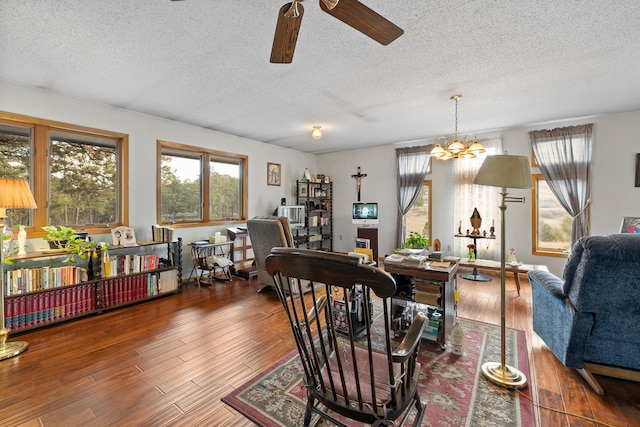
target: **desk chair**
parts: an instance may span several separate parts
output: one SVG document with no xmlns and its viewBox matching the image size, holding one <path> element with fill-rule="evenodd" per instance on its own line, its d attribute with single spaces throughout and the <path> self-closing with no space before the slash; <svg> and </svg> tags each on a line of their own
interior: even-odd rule
<svg viewBox="0 0 640 427">
<path fill-rule="evenodd" d="M 206 272 L 209 279 L 216 280 L 231 281 L 231 273 L 230 269 L 234 263 L 228 258 L 229 254 L 224 252 L 223 245 L 217 244 L 191 244 L 191 248 L 193 263 L 192 275 L 195 270 L 195 277 L 199 288 L 201 288 L 201 283 Z M 200 274 L 198 276 L 198 270 L 200 270 Z"/>
<path fill-rule="evenodd" d="M 264 263 L 266 258 L 274 247 L 294 247 L 293 239 L 288 218 L 280 216 L 258 216 L 247 221 L 247 227 L 254 255 L 254 259 L 256 266 L 258 280 L 264 285 L 259 292 L 274 288 L 273 280 L 266 270 Z"/>
<path fill-rule="evenodd" d="M 288 248 L 274 248 L 265 261 L 265 267 L 273 278 L 278 295 L 290 323 L 304 371 L 304 379 L 307 398 L 304 426 L 309 426 L 313 412 L 339 426 L 347 427 L 336 418 L 338 414 L 357 421 L 375 425 L 404 425 L 413 409 L 417 411 L 413 425 L 420 426 L 426 406 L 420 399 L 417 388 L 421 365 L 417 361 L 421 334 L 426 324 L 427 318 L 420 314 L 415 317 L 401 343 L 392 343 L 390 300 L 395 291 L 395 281 L 389 274 L 378 268 L 360 264 L 356 258 L 334 253 Z M 382 300 L 382 316 L 374 321 L 378 328 L 372 328 L 373 301 L 371 292 Z M 302 296 L 303 281 L 311 281 L 311 295 Z"/>
</svg>

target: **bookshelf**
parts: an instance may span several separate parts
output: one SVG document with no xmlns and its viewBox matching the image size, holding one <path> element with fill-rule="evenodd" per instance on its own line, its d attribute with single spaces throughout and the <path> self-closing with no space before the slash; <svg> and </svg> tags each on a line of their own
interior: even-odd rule
<svg viewBox="0 0 640 427">
<path fill-rule="evenodd" d="M 316 249 L 329 251 L 333 251 L 333 229 L 332 210 L 333 206 L 332 201 L 333 196 L 332 191 L 332 182 L 327 182 L 304 181 L 298 180 L 296 184 L 297 204 L 305 206 L 305 227 L 292 229 L 295 246 L 308 249 Z"/>
<path fill-rule="evenodd" d="M 63 252 L 51 251 L 32 253 L 13 257 L 16 263 L 6 266 L 2 282 L 5 292 L 5 324 L 14 334 L 102 312 L 111 309 L 145 301 L 180 291 L 180 280 L 182 272 L 182 239 L 170 242 L 142 242 L 133 247 L 112 247 L 105 253 L 98 251 L 97 256 L 90 260 L 79 260 L 77 265 L 65 261 L 68 255 Z"/>
</svg>

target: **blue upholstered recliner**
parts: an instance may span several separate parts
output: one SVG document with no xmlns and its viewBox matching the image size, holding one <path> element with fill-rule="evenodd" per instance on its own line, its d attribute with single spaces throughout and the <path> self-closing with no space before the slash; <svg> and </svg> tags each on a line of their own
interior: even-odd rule
<svg viewBox="0 0 640 427">
<path fill-rule="evenodd" d="M 576 242 L 564 268 L 564 281 L 546 271 L 532 271 L 528 273 L 532 288 L 533 328 L 560 361 L 567 367 L 575 368 L 600 395 L 604 392 L 592 374 L 598 374 L 640 381 L 640 234 L 615 234 L 608 236 L 587 236 Z"/>
</svg>

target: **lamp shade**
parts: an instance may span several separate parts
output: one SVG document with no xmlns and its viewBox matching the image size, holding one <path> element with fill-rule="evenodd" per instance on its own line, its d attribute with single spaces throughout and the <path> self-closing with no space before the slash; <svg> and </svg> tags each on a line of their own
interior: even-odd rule
<svg viewBox="0 0 640 427">
<path fill-rule="evenodd" d="M 29 184 L 26 180 L 5 178 L 0 178 L 0 208 L 10 209 L 11 208 L 36 208 L 37 206 L 31 191 Z"/>
<path fill-rule="evenodd" d="M 486 156 L 474 180 L 474 184 L 506 188 L 515 188 L 526 189 L 534 187 L 531 177 L 531 172 L 527 156 L 499 155 Z"/>
</svg>

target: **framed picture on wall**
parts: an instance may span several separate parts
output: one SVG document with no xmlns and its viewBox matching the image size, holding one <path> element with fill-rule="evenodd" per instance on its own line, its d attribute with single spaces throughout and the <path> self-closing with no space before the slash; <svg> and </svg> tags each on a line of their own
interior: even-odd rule
<svg viewBox="0 0 640 427">
<path fill-rule="evenodd" d="M 267 163 L 267 181 L 268 185 L 277 186 L 281 186 L 281 165 L 274 163 Z"/>
<path fill-rule="evenodd" d="M 640 233 L 640 217 L 624 217 L 622 223 L 620 233 Z"/>
</svg>

